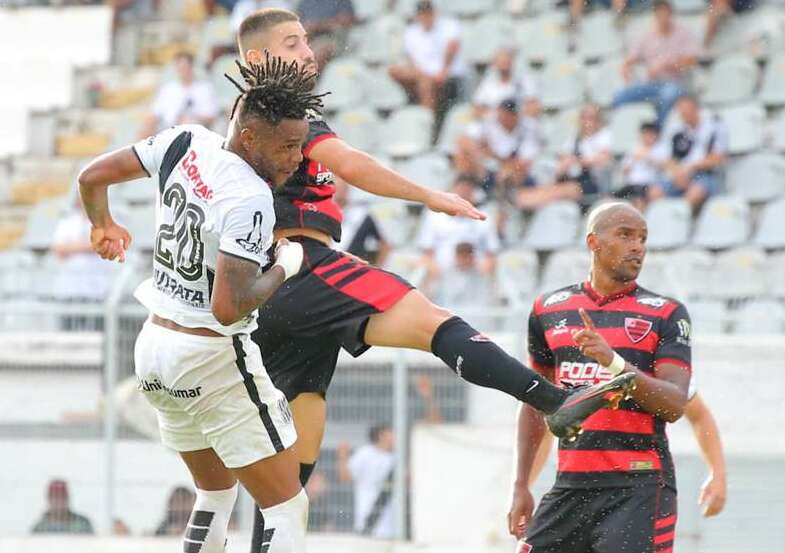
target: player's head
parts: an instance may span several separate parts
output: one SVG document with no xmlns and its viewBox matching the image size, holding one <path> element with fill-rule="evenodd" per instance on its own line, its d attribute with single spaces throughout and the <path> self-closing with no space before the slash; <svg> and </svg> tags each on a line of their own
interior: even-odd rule
<svg viewBox="0 0 785 553">
<path fill-rule="evenodd" d="M 647 226 L 642 214 L 630 204 L 623 202 L 612 202 L 601 205 L 592 210 L 588 217 L 586 241 L 592 255 L 592 272 L 600 271 L 616 282 L 623 283 L 634 281 L 640 272 L 646 252 Z"/>
<path fill-rule="evenodd" d="M 420 0 L 417 4 L 415 10 L 415 18 L 420 25 L 426 30 L 430 30 L 433 28 L 435 21 L 435 9 L 432 1 L 428 0 Z"/>
<path fill-rule="evenodd" d="M 308 36 L 297 14 L 288 10 L 273 8 L 265 8 L 257 11 L 245 18 L 241 24 L 238 33 L 238 45 L 241 56 L 244 63 L 260 64 L 264 62 L 267 53 L 275 57 L 279 57 L 288 62 L 295 62 L 309 74 L 313 76 L 311 84 L 315 86 L 315 78 L 318 73 L 318 68 L 313 52 L 308 43 Z"/>
<path fill-rule="evenodd" d="M 252 166 L 258 174 L 276 186 L 284 183 L 298 167 L 302 159 L 301 148 L 308 131 L 308 124 L 305 118 L 309 111 L 319 111 L 322 105 L 321 96 L 311 93 L 310 76 L 295 62 L 288 63 L 280 58 L 274 58 L 268 54 L 263 64 L 246 66 L 237 63 L 246 86 L 239 84 L 227 75 L 230 80 L 241 92 L 236 101 L 232 111 L 229 142 L 233 150 Z"/>
<path fill-rule="evenodd" d="M 58 479 L 50 481 L 47 490 L 47 497 L 48 509 L 51 511 L 67 511 L 69 507 L 69 493 L 67 483 L 63 480 Z"/>
<path fill-rule="evenodd" d="M 369 433 L 369 441 L 377 447 L 386 451 L 392 451 L 394 447 L 394 435 L 389 425 L 382 424 L 380 425 L 376 425 L 370 428 Z"/>
</svg>

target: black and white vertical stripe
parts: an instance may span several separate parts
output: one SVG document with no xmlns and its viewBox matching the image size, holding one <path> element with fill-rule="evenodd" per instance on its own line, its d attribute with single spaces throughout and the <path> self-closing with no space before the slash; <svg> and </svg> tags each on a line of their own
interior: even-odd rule
<svg viewBox="0 0 785 553">
<path fill-rule="evenodd" d="M 198 511 L 194 511 L 188 524 L 184 541 L 184 553 L 200 553 L 209 533 L 210 527 L 216 513 L 205 511 Z"/>
</svg>

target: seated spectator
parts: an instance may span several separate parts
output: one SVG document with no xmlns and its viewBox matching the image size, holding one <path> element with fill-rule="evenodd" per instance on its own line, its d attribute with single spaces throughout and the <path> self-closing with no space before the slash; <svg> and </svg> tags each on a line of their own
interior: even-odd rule
<svg viewBox="0 0 785 553">
<path fill-rule="evenodd" d="M 643 35 L 633 48 L 622 67 L 623 78 L 630 84 L 616 95 L 613 101 L 613 108 L 629 103 L 648 101 L 653 103 L 656 110 L 659 123 L 662 127 L 669 112 L 676 101 L 686 90 L 691 72 L 697 61 L 699 46 L 693 35 L 686 27 L 675 22 L 671 5 L 665 0 L 656 0 L 654 4 L 655 28 Z M 631 83 L 634 66 L 639 63 L 645 66 L 647 77 L 644 82 Z"/>
<path fill-rule="evenodd" d="M 469 306 L 492 306 L 497 302 L 493 291 L 494 287 L 493 275 L 483 270 L 480 261 L 475 253 L 475 248 L 473 244 L 466 242 L 461 242 L 455 246 L 455 250 L 453 268 L 447 273 L 442 271 L 440 280 L 435 282 L 433 296 L 436 303 L 450 309 Z"/>
<path fill-rule="evenodd" d="M 472 100 L 476 117 L 480 117 L 495 109 L 505 100 L 512 98 L 517 99 L 524 98 L 529 99 L 538 97 L 538 85 L 530 75 L 515 75 L 515 51 L 509 48 L 502 48 L 497 51 L 492 65 L 487 68 L 483 77 L 475 92 Z"/>
<path fill-rule="evenodd" d="M 525 184 L 531 184 L 530 170 L 534 159 L 540 152 L 544 141 L 537 119 L 526 115 L 520 116 L 518 104 L 514 98 L 503 100 L 500 105 L 481 120 L 470 124 L 463 135 L 458 138 L 454 158 L 455 167 L 460 173 L 471 175 L 483 184 L 484 190 L 494 190 L 497 198 L 506 198 L 510 192 Z"/>
<path fill-rule="evenodd" d="M 451 217 L 445 214 L 428 211 L 424 217 L 417 241 L 418 246 L 423 252 L 423 261 L 427 271 L 426 280 L 421 288 L 426 294 L 432 291 L 432 285 L 444 274 L 452 272 L 456 265 L 456 247 L 462 243 L 471 245 L 478 260 L 477 266 L 480 273 L 489 276 L 494 274 L 497 254 L 500 248 L 498 233 L 493 222 Z M 459 176 L 453 186 L 453 192 L 468 201 L 475 203 L 476 188 L 471 180 Z"/>
<path fill-rule="evenodd" d="M 349 32 L 355 21 L 355 15 L 352 0 L 301 0 L 297 8 L 297 12 L 305 29 L 308 34 L 309 44 L 314 54 L 318 67 L 323 68 L 335 56 L 347 49 Z"/>
<path fill-rule="evenodd" d="M 589 104 L 581 109 L 578 135 L 574 139 L 566 143 L 558 162 L 555 183 L 525 187 L 519 190 L 517 200 L 518 207 L 525 210 L 536 210 L 553 201 L 567 199 L 586 203 L 592 201 L 597 195 L 606 190 L 610 177 L 612 158 L 612 139 L 610 130 L 604 123 L 601 110 L 597 105 Z"/>
<path fill-rule="evenodd" d="M 467 69 L 461 54 L 461 24 L 456 20 L 436 15 L 432 1 L 422 0 L 417 3 L 415 21 L 406 28 L 404 35 L 404 52 L 407 59 L 405 63 L 391 66 L 389 70 L 391 77 L 400 83 L 417 103 L 435 111 L 435 126 L 431 137 L 436 140 L 444 115 L 458 98 Z"/>
<path fill-rule="evenodd" d="M 159 131 L 176 125 L 192 123 L 210 127 L 218 116 L 220 109 L 210 83 L 206 81 L 199 81 L 195 79 L 194 65 L 194 58 L 192 54 L 185 52 L 179 52 L 174 59 L 174 66 L 176 74 L 176 80 L 165 83 L 160 89 L 146 118 L 141 135 L 144 137 L 154 135 Z"/>
<path fill-rule="evenodd" d="M 68 486 L 64 480 L 50 480 L 47 491 L 47 509 L 40 519 L 33 527 L 32 533 L 61 533 L 90 534 L 94 533 L 91 522 L 84 516 L 70 511 Z"/>
<path fill-rule="evenodd" d="M 696 212 L 706 199 L 720 190 L 720 171 L 727 161 L 728 138 L 725 126 L 719 119 L 702 113 L 698 101 L 695 97 L 687 95 L 679 99 L 677 106 L 683 124 L 666 143 L 668 160 L 666 164 L 666 178 L 662 185 L 650 187 L 649 199 L 657 199 L 664 196 L 683 197 Z"/>
<path fill-rule="evenodd" d="M 335 190 L 334 198 L 343 211 L 342 233 L 340 241 L 335 244 L 336 247 L 375 265 L 383 265 L 391 250 L 390 244 L 386 241 L 379 226 L 375 220 L 367 205 L 358 203 L 354 204 L 348 203 L 349 185 L 341 178 L 334 176 Z"/>
<path fill-rule="evenodd" d="M 757 4 L 757 0 L 710 0 L 706 18 L 706 28 L 704 36 L 704 46 L 708 47 L 711 43 L 716 35 L 723 20 L 730 16 L 731 13 L 738 14 L 749 11 L 755 8 Z"/>
<path fill-rule="evenodd" d="M 235 3 L 231 12 L 230 21 L 231 26 L 235 34 L 239 31 L 242 21 L 251 14 L 261 9 L 268 8 L 278 8 L 294 11 L 294 0 L 240 0 Z"/>
<path fill-rule="evenodd" d="M 659 141 L 660 137 L 660 128 L 655 122 L 650 122 L 641 124 L 640 131 L 640 142 L 633 152 L 627 155 L 622 162 L 622 169 L 624 181 L 624 186 L 613 194 L 617 197 L 629 201 L 642 212 L 646 207 L 649 188 L 659 183 L 662 179 L 662 171 L 668 158 L 667 151 Z"/>
<path fill-rule="evenodd" d="M 173 489 L 167 502 L 167 509 L 164 518 L 154 532 L 154 536 L 180 536 L 184 534 L 189 519 L 196 499 L 194 492 L 187 488 L 182 486 L 178 486 Z"/>
</svg>

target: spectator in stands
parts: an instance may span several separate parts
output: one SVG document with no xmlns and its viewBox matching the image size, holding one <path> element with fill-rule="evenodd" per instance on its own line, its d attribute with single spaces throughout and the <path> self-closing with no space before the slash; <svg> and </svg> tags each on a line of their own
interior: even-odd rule
<svg viewBox="0 0 785 553">
<path fill-rule="evenodd" d="M 490 307 L 496 303 L 493 275 L 483 271 L 480 262 L 475 252 L 475 247 L 472 243 L 462 242 L 455 245 L 454 264 L 449 273 L 441 273 L 439 280 L 432 285 L 434 300 L 439 304 L 449 309 L 456 309 L 469 306 L 485 306 Z"/>
<path fill-rule="evenodd" d="M 482 79 L 475 92 L 472 100 L 476 117 L 481 117 L 498 108 L 502 101 L 512 98 L 517 99 L 529 99 L 536 98 L 539 92 L 537 84 L 531 75 L 515 75 L 515 51 L 510 48 L 501 48 L 496 53 L 492 65 L 488 67 Z"/>
<path fill-rule="evenodd" d="M 84 302 L 93 303 L 103 301 L 107 295 L 111 279 L 111 266 L 100 259 L 92 251 L 90 241 L 91 225 L 77 197 L 72 210 L 56 223 L 51 244 L 51 252 L 60 262 L 54 278 L 53 295 L 57 300 L 67 302 Z M 100 319 L 70 315 L 61 319 L 62 330 L 101 330 Z"/>
<path fill-rule="evenodd" d="M 596 8 L 599 4 L 605 9 L 613 8 L 613 10 L 618 16 L 623 13 L 627 6 L 628 0 L 569 0 L 571 29 L 576 30 L 585 12 L 586 8 Z"/>
<path fill-rule="evenodd" d="M 706 28 L 704 36 L 704 47 L 708 47 L 716 35 L 722 21 L 731 15 L 743 13 L 754 9 L 757 4 L 757 0 L 710 0 L 706 18 Z"/>
<path fill-rule="evenodd" d="M 629 103 L 646 101 L 653 102 L 661 127 L 675 102 L 686 91 L 690 74 L 697 61 L 699 45 L 692 33 L 684 26 L 675 22 L 673 16 L 673 10 L 668 0 L 656 0 L 654 4 L 655 28 L 643 35 L 633 48 L 622 67 L 623 78 L 630 84 L 616 95 L 613 101 L 613 108 Z M 632 83 L 634 65 L 643 63 L 648 76 L 644 82 Z"/>
<path fill-rule="evenodd" d="M 657 199 L 664 196 L 683 197 L 694 210 L 698 210 L 706 198 L 718 192 L 720 185 L 720 171 L 727 161 L 728 141 L 727 132 L 723 123 L 717 118 L 701 112 L 699 102 L 694 96 L 686 95 L 679 99 L 676 106 L 683 122 L 666 144 L 668 159 L 666 166 L 666 179 L 661 185 L 650 187 L 649 199 Z"/>
<path fill-rule="evenodd" d="M 167 504 L 167 510 L 164 518 L 155 530 L 154 535 L 159 536 L 180 536 L 184 533 L 194 505 L 196 496 L 192 490 L 182 486 L 178 486 L 173 489 L 169 497 Z"/>
<path fill-rule="evenodd" d="M 557 165 L 556 183 L 524 187 L 518 192 L 517 203 L 518 207 L 525 210 L 536 210 L 553 201 L 567 199 L 590 204 L 599 194 L 607 189 L 610 176 L 612 157 L 612 140 L 610 130 L 605 125 L 601 109 L 597 105 L 587 104 L 581 110 L 578 135 L 565 144 Z"/>
<path fill-rule="evenodd" d="M 352 0 L 301 0 L 297 8 L 297 12 L 305 29 L 308 34 L 310 47 L 314 53 L 318 67 L 322 68 L 335 56 L 347 49 L 349 32 L 355 21 L 355 14 Z"/>
<path fill-rule="evenodd" d="M 615 193 L 616 197 L 629 201 L 642 212 L 646 208 L 649 188 L 662 181 L 662 172 L 668 159 L 667 150 L 660 141 L 660 126 L 655 122 L 644 122 L 640 128 L 640 140 L 634 151 L 626 156 L 622 162 L 622 171 L 625 185 Z"/>
<path fill-rule="evenodd" d="M 235 4 L 231 14 L 230 24 L 235 34 L 238 32 L 241 24 L 244 19 L 251 14 L 261 9 L 268 8 L 278 8 L 285 9 L 290 11 L 294 11 L 294 0 L 238 0 Z"/>
<path fill-rule="evenodd" d="M 46 511 L 32 529 L 32 533 L 60 533 L 93 534 L 93 528 L 89 519 L 70 510 L 68 485 L 64 480 L 57 479 L 49 482 L 47 492 L 48 507 Z"/>
<path fill-rule="evenodd" d="M 429 0 L 420 0 L 416 6 L 416 21 L 407 27 L 404 34 L 404 52 L 408 61 L 390 67 L 389 74 L 404 87 L 412 98 L 419 104 L 434 110 L 435 116 L 435 124 L 432 139 L 436 140 L 444 115 L 452 104 L 459 98 L 463 82 L 467 69 L 461 54 L 461 29 L 459 21 L 437 15 L 433 3 Z"/>
<path fill-rule="evenodd" d="M 454 158 L 455 167 L 461 173 L 471 175 L 481 182 L 485 190 L 495 190 L 496 198 L 507 198 L 508 194 L 527 184 L 531 184 L 530 170 L 534 159 L 540 152 L 544 142 L 538 120 L 527 115 L 520 115 L 517 101 L 513 97 L 502 101 L 499 106 L 480 120 L 470 124 L 463 135 L 458 138 Z"/>
<path fill-rule="evenodd" d="M 372 264 L 382 266 L 386 260 L 391 250 L 390 245 L 384 237 L 379 226 L 368 207 L 360 203 L 348 203 L 348 196 L 350 189 L 347 183 L 339 177 L 335 176 L 334 181 L 336 189 L 334 199 L 343 210 L 342 234 L 341 241 L 336 243 L 336 247 L 348 252 Z"/>
<path fill-rule="evenodd" d="M 462 218 L 454 218 L 445 214 L 428 211 L 424 216 L 417 242 L 418 246 L 423 253 L 423 262 L 427 270 L 426 280 L 421 287 L 425 293 L 433 292 L 433 286 L 443 274 L 452 272 L 456 266 L 456 249 L 459 244 L 468 244 L 472 246 L 472 255 L 477 257 L 477 266 L 480 273 L 489 277 L 494 274 L 497 254 L 500 249 L 498 233 L 494 224 L 489 221 L 479 221 Z M 461 175 L 456 180 L 453 186 L 453 192 L 468 201 L 475 203 L 476 187 L 472 180 Z"/>
<path fill-rule="evenodd" d="M 220 111 L 219 106 L 210 83 L 206 81 L 196 80 L 195 76 L 193 55 L 187 52 L 179 52 L 174 59 L 174 67 L 176 75 L 176 80 L 165 83 L 160 90 L 145 121 L 143 128 L 142 136 L 152 136 L 160 130 L 176 125 L 190 123 L 203 125 L 209 127 L 213 124 Z"/>
</svg>

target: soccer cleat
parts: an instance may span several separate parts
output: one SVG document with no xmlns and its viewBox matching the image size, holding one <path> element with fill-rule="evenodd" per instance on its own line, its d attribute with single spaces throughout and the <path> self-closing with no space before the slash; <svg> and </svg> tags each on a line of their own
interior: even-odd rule
<svg viewBox="0 0 785 553">
<path fill-rule="evenodd" d="M 629 399 L 632 392 L 635 388 L 634 373 L 623 373 L 609 381 L 591 386 L 579 386 L 569 391 L 567 397 L 559 408 L 551 414 L 544 417 L 551 432 L 558 437 L 573 441 L 583 432 L 581 425 L 585 419 L 600 409 L 605 408 L 617 409 L 622 399 Z"/>
</svg>

